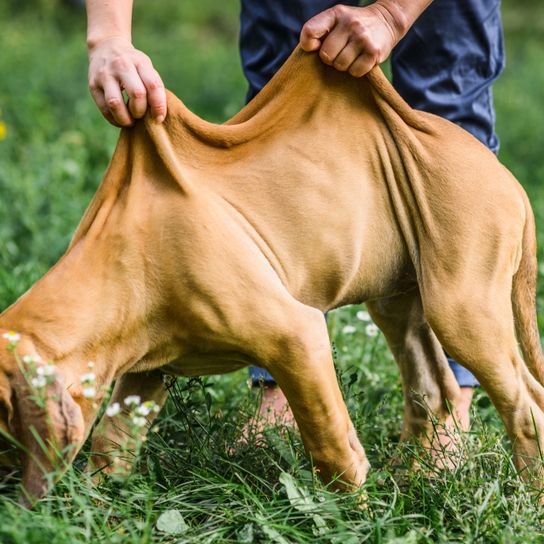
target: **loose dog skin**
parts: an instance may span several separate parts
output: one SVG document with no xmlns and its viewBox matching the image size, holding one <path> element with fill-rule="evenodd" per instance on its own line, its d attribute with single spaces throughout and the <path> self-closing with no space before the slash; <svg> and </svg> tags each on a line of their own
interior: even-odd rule
<svg viewBox="0 0 544 544">
<path fill-rule="evenodd" d="M 347 304 L 364 302 L 383 332 L 399 366 L 405 391 L 404 438 L 428 439 L 430 423 L 426 412 L 410 393 L 422 395 L 431 411 L 442 421 L 460 394 L 441 346 L 477 376 L 500 413 L 513 444 L 518 468 L 534 467 L 544 433 L 543 358 L 537 331 L 535 304 L 536 264 L 534 219 L 525 192 L 494 155 L 462 129 L 438 117 L 410 109 L 393 90 L 378 67 L 360 81 L 324 65 L 316 56 L 297 49 L 267 87 L 244 109 L 223 126 L 201 121 L 170 93 L 167 120 L 161 125 L 149 118 L 122 132 L 112 162 L 65 255 L 41 280 L 0 316 L 0 328 L 22 334 L 15 349 L 0 349 L 0 403 L 3 428 L 24 446 L 23 483 L 29 497 L 40 497 L 48 490 L 44 473 L 56 466 L 56 453 L 71 445 L 68 457 L 73 458 L 95 421 L 104 389 L 116 381 L 110 404 L 135 394 L 163 405 L 166 395 L 162 374 L 189 376 L 229 372 L 251 364 L 269 369 L 287 396 L 307 450 L 325 481 L 338 474 L 348 489 L 364 483 L 368 465 L 337 384 L 323 312 Z M 36 404 L 13 354 L 55 361 L 56 369 L 46 388 L 46 405 Z M 109 470 L 111 444 L 127 440 L 106 416 L 93 435 L 94 465 Z M 81 381 L 89 360 L 94 362 L 98 399 L 86 399 Z"/>
</svg>

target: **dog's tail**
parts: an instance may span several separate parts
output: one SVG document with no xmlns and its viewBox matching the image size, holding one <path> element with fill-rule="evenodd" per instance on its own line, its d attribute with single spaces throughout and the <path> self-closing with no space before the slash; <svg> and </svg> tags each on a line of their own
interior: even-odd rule
<svg viewBox="0 0 544 544">
<path fill-rule="evenodd" d="M 540 384 L 544 386 L 544 355 L 540 341 L 537 322 L 536 301 L 537 268 L 536 247 L 536 237 L 534 215 L 527 196 L 522 189 L 522 192 L 526 210 L 526 220 L 523 235 L 521 260 L 517 271 L 513 278 L 512 297 L 513 309 L 517 336 L 527 367 Z"/>
</svg>

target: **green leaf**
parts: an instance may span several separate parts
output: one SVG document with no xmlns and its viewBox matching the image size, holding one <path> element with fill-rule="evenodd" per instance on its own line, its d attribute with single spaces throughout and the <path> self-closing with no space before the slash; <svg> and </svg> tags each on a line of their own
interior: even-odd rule
<svg viewBox="0 0 544 544">
<path fill-rule="evenodd" d="M 293 507 L 302 512 L 313 512 L 316 508 L 316 504 L 314 503 L 307 490 L 298 484 L 291 474 L 281 472 L 279 479 L 284 487 L 290 502 Z"/>
<path fill-rule="evenodd" d="M 328 530 L 327 524 L 323 517 L 315 512 L 318 508 L 318 505 L 311 498 L 307 489 L 299 484 L 289 473 L 281 472 L 279 479 L 282 484 L 283 484 L 290 502 L 293 507 L 302 512 L 307 513 L 313 513 L 312 520 L 315 526 L 314 533 L 317 536 L 325 534 Z"/>
<path fill-rule="evenodd" d="M 250 544 L 254 542 L 254 532 L 252 523 L 248 523 L 243 526 L 237 533 L 237 541 L 241 544 Z"/>
<path fill-rule="evenodd" d="M 277 530 L 270 526 L 266 525 L 262 525 L 260 528 L 265 535 L 271 540 L 269 541 L 278 544 L 289 544 L 289 541 L 284 538 Z"/>
<path fill-rule="evenodd" d="M 395 538 L 389 539 L 387 540 L 388 544 L 417 544 L 418 540 L 418 532 L 414 530 L 410 530 L 409 532 L 402 536 Z"/>
<path fill-rule="evenodd" d="M 160 515 L 156 523 L 156 527 L 158 530 L 167 534 L 178 535 L 186 532 L 189 528 L 187 524 L 186 524 L 182 515 L 178 510 L 172 509 L 164 512 Z"/>
</svg>

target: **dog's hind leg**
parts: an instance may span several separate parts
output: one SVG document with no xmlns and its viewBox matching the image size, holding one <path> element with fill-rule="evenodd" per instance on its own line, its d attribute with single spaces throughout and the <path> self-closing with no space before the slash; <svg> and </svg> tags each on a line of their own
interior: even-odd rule
<svg viewBox="0 0 544 544">
<path fill-rule="evenodd" d="M 475 375 L 489 395 L 503 420 L 513 446 L 515 463 L 522 474 L 536 476 L 532 481 L 541 484 L 544 437 L 544 388 L 530 372 L 520 355 L 514 331 L 514 322 L 511 299 L 512 287 L 512 278 L 497 275 L 494 279 L 479 277 L 477 270 L 471 276 L 480 288 L 476 291 L 471 285 L 465 286 L 460 282 L 450 281 L 447 286 L 429 282 L 436 290 L 429 290 L 423 297 L 425 313 L 440 342 L 452 356 Z"/>
<path fill-rule="evenodd" d="M 373 319 L 383 332 L 401 373 L 404 398 L 404 419 L 401 440 L 416 439 L 424 448 L 432 448 L 437 462 L 440 452 L 448 446 L 448 450 L 454 445 L 451 439 L 454 434 L 445 431 L 444 426 L 447 419 L 454 423 L 455 419 L 449 418 L 460 395 L 460 389 L 449 366 L 442 348 L 424 315 L 418 288 L 404 294 L 367 302 L 367 307 Z"/>
<path fill-rule="evenodd" d="M 293 301 L 283 312 L 284 319 L 274 327 L 270 327 L 266 334 L 259 333 L 259 343 L 262 354 L 255 363 L 268 369 L 286 395 L 301 433 L 305 448 L 323 479 L 327 482 L 337 477 L 333 486 L 342 489 L 353 489 L 364 483 L 369 466 L 364 450 L 358 439 L 340 391 L 335 372 L 326 324 L 321 311 Z"/>
<path fill-rule="evenodd" d="M 109 407 L 118 402 L 121 411 L 112 418 L 105 413 L 92 434 L 91 451 L 91 456 L 88 470 L 94 472 L 98 471 L 104 474 L 116 473 L 122 475 L 127 474 L 132 468 L 134 461 L 134 449 L 135 439 L 141 441 L 158 412 L 152 410 L 146 417 L 147 424 L 139 429 L 136 437 L 134 434 L 134 429 L 127 417 L 130 409 L 124 402 L 127 397 L 137 395 L 142 402 L 153 401 L 160 409 L 164 404 L 168 394 L 163 379 L 163 373 L 156 371 L 139 373 L 125 374 L 117 379 L 109 403 Z"/>
</svg>

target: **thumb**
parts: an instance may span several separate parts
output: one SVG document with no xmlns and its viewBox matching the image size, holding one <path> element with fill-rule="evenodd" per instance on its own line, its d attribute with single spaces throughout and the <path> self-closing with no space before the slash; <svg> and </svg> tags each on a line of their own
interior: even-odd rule
<svg viewBox="0 0 544 544">
<path fill-rule="evenodd" d="M 321 45 L 321 39 L 331 32 L 331 30 L 337 25 L 337 12 L 335 8 L 330 8 L 318 14 L 307 21 L 303 27 L 300 36 L 300 44 L 303 49 L 308 52 L 315 51 L 319 49 Z"/>
</svg>

